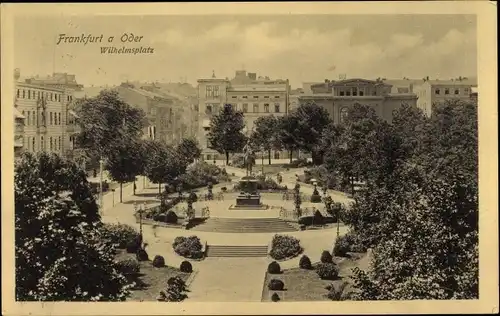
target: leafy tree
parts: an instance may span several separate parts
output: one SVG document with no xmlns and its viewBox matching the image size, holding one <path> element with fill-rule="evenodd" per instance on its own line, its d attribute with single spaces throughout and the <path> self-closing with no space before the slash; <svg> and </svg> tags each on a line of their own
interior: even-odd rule
<svg viewBox="0 0 500 316">
<path fill-rule="evenodd" d="M 193 138 L 185 138 L 181 140 L 176 149 L 182 158 L 190 163 L 197 159 L 201 156 L 201 149 L 197 140 Z"/>
<path fill-rule="evenodd" d="M 101 233 L 97 207 L 84 173 L 73 164 L 54 155 L 42 154 L 38 158 L 26 152 L 16 164 L 15 169 L 15 232 L 16 300 L 35 301 L 116 301 L 124 300 L 130 291 L 125 278 L 114 269 L 113 255 L 114 251 L 112 244 L 105 241 Z"/>
<path fill-rule="evenodd" d="M 402 140 L 401 147 L 402 153 L 407 160 L 417 154 L 416 151 L 420 149 L 424 128 L 429 121 L 421 109 L 403 103 L 402 106 L 396 110 L 393 114 L 392 124 L 393 128 L 393 133 Z"/>
<path fill-rule="evenodd" d="M 87 151 L 90 156 L 97 156 L 107 158 L 112 154 L 116 144 L 125 144 L 130 141 L 140 138 L 146 125 L 146 116 L 142 109 L 133 107 L 128 104 L 118 97 L 118 92 L 111 90 L 102 90 L 99 95 L 95 97 L 78 100 L 76 105 L 81 131 L 77 138 L 79 145 Z"/>
<path fill-rule="evenodd" d="M 319 106 L 314 103 L 308 103 L 304 104 L 301 104 L 291 115 L 297 118 L 298 122 L 298 134 L 296 135 L 299 148 L 305 151 L 312 153 L 313 163 L 318 164 L 322 163 L 321 151 L 320 150 L 321 138 L 323 131 L 331 122 L 328 112 L 324 108 Z"/>
<path fill-rule="evenodd" d="M 298 133 L 300 133 L 300 127 L 298 117 L 290 115 L 288 116 L 283 116 L 278 118 L 278 134 L 277 138 L 280 144 L 287 150 L 288 150 L 289 154 L 290 163 L 292 163 L 292 157 L 293 151 L 299 149 L 299 144 Z"/>
<path fill-rule="evenodd" d="M 226 164 L 229 164 L 229 154 L 237 152 L 243 149 L 246 137 L 242 132 L 244 126 L 243 113 L 240 111 L 235 111 L 230 104 L 225 104 L 223 110 L 212 118 L 210 125 L 210 130 L 207 136 L 210 143 L 211 147 L 220 153 L 224 153 L 226 157 Z"/>
<path fill-rule="evenodd" d="M 271 153 L 272 149 L 279 150 L 281 147 L 278 137 L 278 118 L 272 115 L 268 116 L 263 116 L 258 118 L 254 123 L 255 128 L 251 136 L 252 143 L 259 149 L 267 151 L 268 155 L 268 163 L 271 164 Z M 264 156 L 261 157 L 264 159 Z"/>
<path fill-rule="evenodd" d="M 113 147 L 113 151 L 110 153 L 106 162 L 106 167 L 112 179 L 120 184 L 120 202 L 122 202 L 122 187 L 124 183 L 135 181 L 136 177 L 137 176 L 144 172 L 145 163 L 144 148 L 142 141 L 131 141 L 126 143 L 119 143 Z"/>
<path fill-rule="evenodd" d="M 172 146 L 157 141 L 148 142 L 147 147 L 150 148 L 150 154 L 145 167 L 145 173 L 150 180 L 154 183 L 159 183 L 159 194 L 161 194 L 161 183 L 167 184 L 176 185 L 179 178 L 186 171 L 187 161 L 182 157 L 179 154 Z"/>
</svg>

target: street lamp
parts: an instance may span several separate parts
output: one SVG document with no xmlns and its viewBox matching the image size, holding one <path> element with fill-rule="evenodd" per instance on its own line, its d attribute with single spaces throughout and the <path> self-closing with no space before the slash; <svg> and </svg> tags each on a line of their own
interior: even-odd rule
<svg viewBox="0 0 500 316">
<path fill-rule="evenodd" d="M 146 208 L 146 203 L 144 202 L 139 208 L 136 202 L 134 202 L 134 209 L 135 213 L 139 213 L 139 226 L 141 239 L 141 241 L 143 237 L 142 226 L 143 212 L 144 212 Z"/>
<path fill-rule="evenodd" d="M 111 189 L 112 193 L 113 203 L 113 208 L 115 204 L 115 197 L 114 192 L 115 194 L 115 189 Z"/>
</svg>

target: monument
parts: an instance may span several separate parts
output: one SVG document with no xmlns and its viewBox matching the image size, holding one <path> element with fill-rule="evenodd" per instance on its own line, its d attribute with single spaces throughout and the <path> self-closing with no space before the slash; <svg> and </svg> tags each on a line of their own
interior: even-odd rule
<svg viewBox="0 0 500 316">
<path fill-rule="evenodd" d="M 252 210 L 258 210 L 267 209 L 267 205 L 263 205 L 260 200 L 261 198 L 257 186 L 258 181 L 255 177 L 251 175 L 252 164 L 254 159 L 254 155 L 249 140 L 243 149 L 245 161 L 246 172 L 246 176 L 241 178 L 239 183 L 240 189 L 240 193 L 236 199 L 236 205 L 231 206 L 230 208 L 235 210 L 239 209 Z"/>
</svg>

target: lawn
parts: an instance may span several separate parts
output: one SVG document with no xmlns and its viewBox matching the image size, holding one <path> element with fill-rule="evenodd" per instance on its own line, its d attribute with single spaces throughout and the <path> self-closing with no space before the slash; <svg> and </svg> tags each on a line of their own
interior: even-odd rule
<svg viewBox="0 0 500 316">
<path fill-rule="evenodd" d="M 171 277 L 177 276 L 181 278 L 186 282 L 190 274 L 191 273 L 182 273 L 179 269 L 172 267 L 154 268 L 151 261 L 140 262 L 140 273 L 134 276 L 130 276 L 129 280 L 136 283 L 136 285 L 133 289 L 127 301 L 155 301 L 160 291 L 166 289 L 167 280 Z M 117 254 L 117 259 L 135 258 L 135 254 L 129 254 L 124 251 L 122 251 Z"/>
<path fill-rule="evenodd" d="M 361 269 L 367 270 L 367 264 L 366 255 L 360 256 L 353 256 L 353 258 L 333 258 L 339 267 L 339 279 L 333 281 L 320 279 L 314 270 L 307 270 L 296 268 L 285 270 L 280 274 L 270 274 L 266 273 L 263 292 L 262 301 L 267 302 L 271 301 L 271 295 L 276 292 L 279 296 L 281 301 L 328 301 L 328 290 L 324 288 L 328 285 L 333 284 L 338 287 L 344 282 L 352 283 L 349 277 L 352 274 L 351 269 L 357 266 Z M 271 279 L 278 279 L 283 281 L 285 286 L 285 291 L 272 291 L 267 288 L 268 284 Z"/>
</svg>

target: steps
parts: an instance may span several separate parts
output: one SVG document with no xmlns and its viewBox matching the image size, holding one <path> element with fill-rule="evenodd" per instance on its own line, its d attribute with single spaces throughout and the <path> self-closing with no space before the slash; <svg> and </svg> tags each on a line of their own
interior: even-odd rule
<svg viewBox="0 0 500 316">
<path fill-rule="evenodd" d="M 195 231 L 217 232 L 222 233 L 274 233 L 298 231 L 295 227 L 284 221 L 278 218 L 208 218 L 205 222 L 190 229 L 190 230 Z"/>
<path fill-rule="evenodd" d="M 238 246 L 208 245 L 206 255 L 208 257 L 267 257 L 267 252 L 268 246 Z"/>
</svg>

